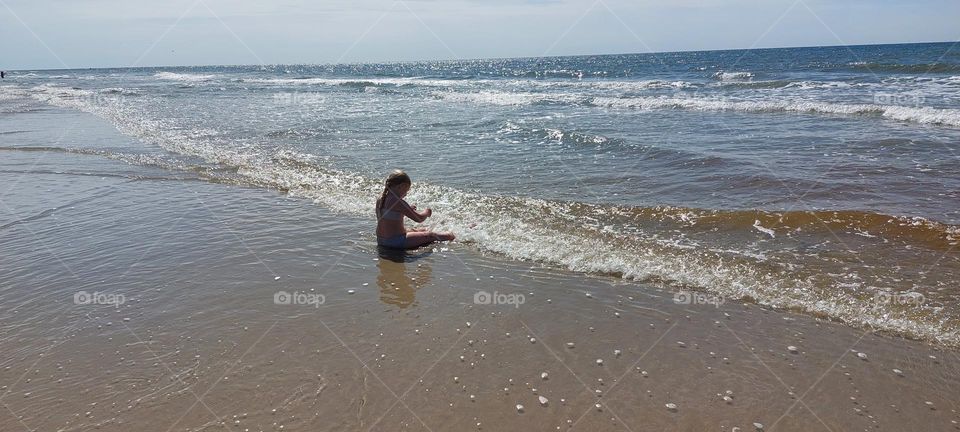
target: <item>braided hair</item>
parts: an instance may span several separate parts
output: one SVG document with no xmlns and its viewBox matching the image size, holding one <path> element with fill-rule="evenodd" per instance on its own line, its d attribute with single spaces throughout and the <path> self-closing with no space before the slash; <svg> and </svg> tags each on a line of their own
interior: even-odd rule
<svg viewBox="0 0 960 432">
<path fill-rule="evenodd" d="M 390 174 L 385 181 L 384 189 L 376 204 L 376 214 L 379 219 L 382 213 L 383 207 L 388 194 L 391 188 L 405 184 L 411 184 L 411 179 L 404 171 L 397 169 Z"/>
</svg>

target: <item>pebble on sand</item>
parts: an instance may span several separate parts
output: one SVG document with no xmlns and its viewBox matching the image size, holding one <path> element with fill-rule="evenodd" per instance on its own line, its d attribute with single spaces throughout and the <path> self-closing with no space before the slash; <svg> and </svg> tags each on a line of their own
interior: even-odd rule
<svg viewBox="0 0 960 432">
<path fill-rule="evenodd" d="M 542 380 L 547 380 L 548 378 L 548 373 L 546 372 L 542 372 L 540 376 Z"/>
<path fill-rule="evenodd" d="M 763 430 L 764 427 L 763 424 L 756 422 L 754 422 L 753 425 L 757 430 Z"/>
<path fill-rule="evenodd" d="M 603 364 L 603 360 L 601 359 L 596 359 L 596 363 L 598 366 L 602 366 Z"/>
<path fill-rule="evenodd" d="M 793 345 L 789 346 L 788 345 L 787 349 L 790 353 L 795 354 L 799 353 L 798 352 L 798 348 L 795 346 L 791 346 Z"/>
<path fill-rule="evenodd" d="M 517 404 L 516 407 L 517 412 L 519 413 L 523 413 L 524 411 L 524 406 L 521 404 Z"/>
<path fill-rule="evenodd" d="M 539 396 L 538 399 L 541 406 L 547 406 L 549 401 L 548 400 L 547 398 L 543 396 Z"/>
<path fill-rule="evenodd" d="M 868 358 L 866 354 L 862 352 L 858 352 L 856 356 L 862 360 L 868 360 Z"/>
<path fill-rule="evenodd" d="M 667 409 L 674 412 L 678 410 L 678 406 L 676 404 L 672 403 L 666 403 L 665 406 Z"/>
<path fill-rule="evenodd" d="M 355 290 L 353 289 L 348 289 L 347 292 L 349 294 L 354 294 L 355 292 Z"/>
</svg>

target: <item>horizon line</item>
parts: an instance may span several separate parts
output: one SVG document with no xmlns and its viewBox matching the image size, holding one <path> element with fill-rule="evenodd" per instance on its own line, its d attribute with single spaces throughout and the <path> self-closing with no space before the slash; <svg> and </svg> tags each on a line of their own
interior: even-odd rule
<svg viewBox="0 0 960 432">
<path fill-rule="evenodd" d="M 7 72 L 29 72 L 114 69 L 151 69 L 201 67 L 245 67 L 268 66 L 320 66 L 394 64 L 403 64 L 429 62 L 453 62 L 462 61 L 466 62 L 500 60 L 543 59 L 596 56 L 650 55 L 684 53 L 738 51 L 755 51 L 785 49 L 862 47 L 879 46 L 933 44 L 960 44 L 960 40 L 954 41 L 933 41 L 911 42 L 881 43 L 820 45 L 802 46 L 790 46 L 747 48 L 731 48 L 638 52 L 575 54 L 531 56 L 459 58 L 375 61 L 327 63 L 287 63 L 253 64 L 212 64 L 137 66 L 116 66 L 30 69 L 15 69 L 3 70 Z"/>
</svg>

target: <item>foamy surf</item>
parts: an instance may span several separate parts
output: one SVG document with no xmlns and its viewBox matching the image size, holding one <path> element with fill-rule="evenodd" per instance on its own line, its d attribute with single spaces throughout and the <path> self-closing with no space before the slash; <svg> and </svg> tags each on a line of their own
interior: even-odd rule
<svg viewBox="0 0 960 432">
<path fill-rule="evenodd" d="M 659 110 L 671 109 L 697 111 L 731 111 L 749 113 L 791 113 L 881 117 L 886 119 L 923 124 L 960 127 L 960 109 L 871 104 L 847 104 L 802 100 L 738 100 L 716 99 L 705 97 L 679 97 L 663 96 L 641 97 L 595 97 L 571 94 L 519 93 L 493 91 L 461 92 L 434 92 L 435 97 L 454 102 L 478 103 L 509 106 L 551 103 L 601 107 L 618 109 Z"/>
<path fill-rule="evenodd" d="M 727 72 L 722 71 L 714 73 L 713 78 L 722 81 L 739 80 L 749 80 L 755 77 L 754 73 L 746 71 L 737 71 Z"/>
<path fill-rule="evenodd" d="M 155 78 L 163 80 L 187 82 L 191 83 L 196 82 L 211 81 L 217 79 L 218 75 L 208 74 L 196 74 L 186 73 L 164 72 L 159 72 L 154 75 Z"/>
<path fill-rule="evenodd" d="M 844 104 L 814 101 L 736 101 L 690 98 L 653 97 L 651 98 L 592 98 L 593 105 L 615 108 L 646 109 L 682 109 L 702 111 L 733 111 L 755 113 L 786 112 L 816 114 L 831 114 L 857 116 L 877 116 L 894 120 L 925 124 L 952 126 L 960 126 L 960 109 L 942 109 L 926 107 L 917 107 L 871 104 Z"/>
</svg>

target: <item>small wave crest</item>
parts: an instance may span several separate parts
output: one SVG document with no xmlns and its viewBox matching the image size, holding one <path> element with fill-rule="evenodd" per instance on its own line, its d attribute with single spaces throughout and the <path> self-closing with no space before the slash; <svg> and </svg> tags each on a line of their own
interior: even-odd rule
<svg viewBox="0 0 960 432">
<path fill-rule="evenodd" d="M 37 107 L 36 101 L 32 98 L 31 92 L 21 88 L 13 86 L 0 86 L 0 112 L 6 114 L 13 114 L 34 111 Z"/>
<path fill-rule="evenodd" d="M 893 120 L 923 124 L 960 127 L 960 110 L 956 109 L 873 104 L 846 104 L 808 100 L 775 99 L 761 100 L 741 100 L 716 98 L 655 96 L 613 97 L 591 97 L 566 93 L 562 94 L 521 92 L 483 91 L 469 92 L 444 91 L 433 93 L 434 97 L 455 102 L 478 103 L 506 106 L 556 104 L 567 104 L 619 109 L 659 110 L 670 109 L 698 111 L 733 111 L 751 113 L 790 113 L 842 115 L 876 117 Z"/>
<path fill-rule="evenodd" d="M 111 88 L 106 88 L 98 90 L 99 94 L 112 95 L 137 96 L 143 95 L 140 91 L 132 89 L 123 88 L 117 87 Z"/>
<path fill-rule="evenodd" d="M 565 144 L 601 146 L 611 144 L 622 144 L 623 140 L 615 138 L 611 138 L 597 134 L 592 134 L 574 130 L 567 130 L 559 128 L 543 127 L 529 127 L 508 121 L 499 128 L 498 133 L 505 134 L 516 134 L 529 136 L 538 139 L 551 141 Z"/>
<path fill-rule="evenodd" d="M 791 82 L 784 87 L 787 88 L 812 89 L 822 89 L 845 88 L 853 86 L 849 83 L 837 81 L 797 81 L 795 82 Z"/>
<path fill-rule="evenodd" d="M 746 80 L 750 80 L 756 77 L 754 73 L 746 71 L 736 71 L 730 72 L 720 71 L 713 74 L 712 78 L 722 81 Z"/>
<path fill-rule="evenodd" d="M 574 81 L 560 80 L 510 79 L 466 79 L 460 80 L 416 78 L 304 78 L 243 78 L 242 82 L 287 86 L 306 85 L 355 87 L 430 87 L 450 89 L 489 88 L 538 89 L 583 89 L 621 91 L 631 92 L 662 89 L 694 89 L 700 85 L 680 80 L 676 81 L 656 80 L 623 81 L 607 80 L 580 80 Z"/>
<path fill-rule="evenodd" d="M 555 95 L 539 93 L 521 92 L 510 92 L 494 91 L 463 92 L 448 91 L 440 92 L 434 92 L 433 95 L 440 99 L 458 102 L 466 102 L 490 104 L 503 106 L 518 105 L 527 105 L 557 103 L 563 104 L 564 103 L 570 104 L 585 100 L 584 98 L 571 95 L 567 95 L 559 94 Z"/>
<path fill-rule="evenodd" d="M 217 79 L 220 76 L 211 74 L 194 74 L 186 73 L 164 72 L 154 73 L 154 77 L 163 80 L 186 82 L 192 83 L 210 81 Z"/>
<path fill-rule="evenodd" d="M 682 109 L 704 111 L 735 111 L 753 113 L 769 113 L 773 112 L 873 116 L 894 120 L 924 124 L 951 126 L 960 126 L 960 109 L 940 109 L 928 107 L 914 107 L 894 105 L 864 104 L 843 104 L 815 101 L 769 100 L 765 101 L 731 100 L 695 98 L 647 97 L 638 98 L 592 98 L 592 104 L 603 107 L 639 109 Z"/>
<path fill-rule="evenodd" d="M 922 74 L 933 73 L 955 73 L 960 72 L 960 64 L 938 62 L 922 64 L 905 64 L 869 62 L 859 61 L 845 64 L 848 67 L 857 70 L 862 70 L 872 72 L 916 73 Z"/>
</svg>

